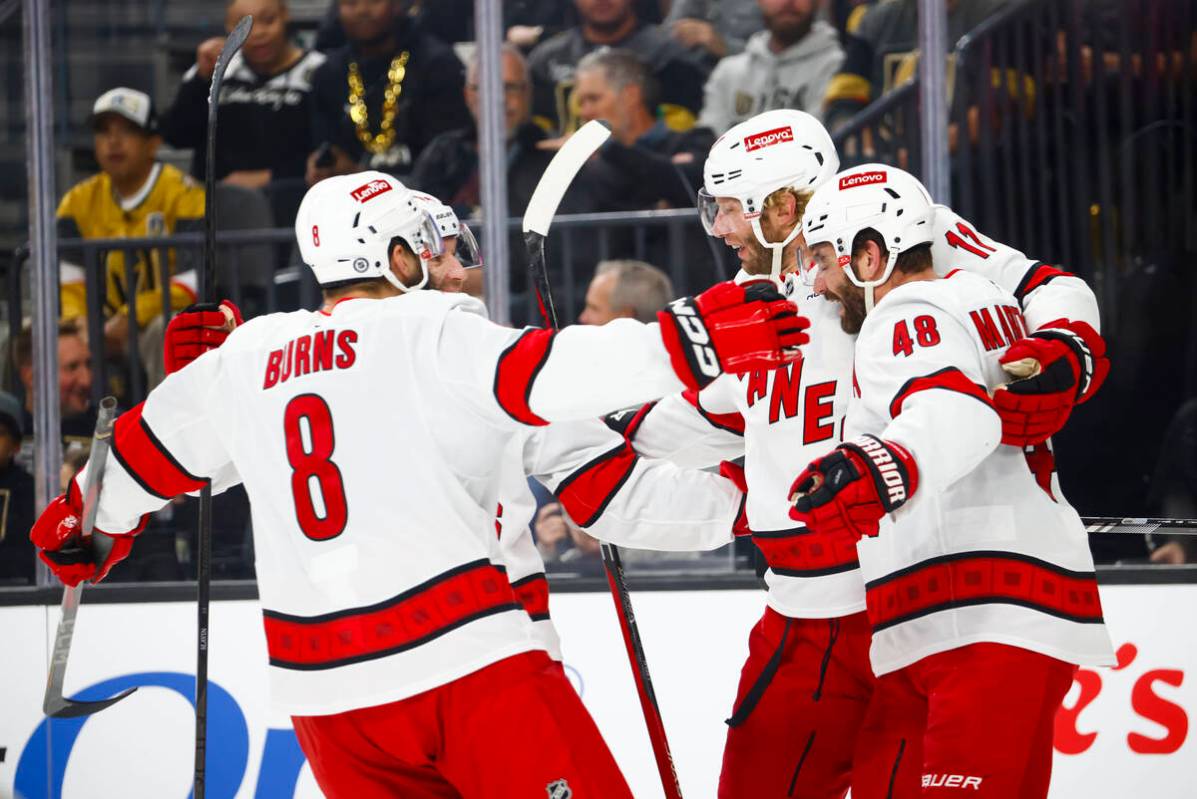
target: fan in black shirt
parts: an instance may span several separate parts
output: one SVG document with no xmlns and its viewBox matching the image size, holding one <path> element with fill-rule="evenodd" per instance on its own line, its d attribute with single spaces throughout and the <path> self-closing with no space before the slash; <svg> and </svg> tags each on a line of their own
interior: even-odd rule
<svg viewBox="0 0 1197 799">
<path fill-rule="evenodd" d="M 311 183 L 328 176 L 372 168 L 402 176 L 409 172 L 420 151 L 439 133 L 468 125 L 471 120 L 463 99 L 464 66 L 448 46 L 422 31 L 411 19 L 401 16 L 401 3 L 391 0 L 342 0 L 338 5 L 340 21 L 350 44 L 332 53 L 313 77 L 313 131 L 317 145 L 329 144 L 332 164 L 318 164 L 325 152 L 323 146 L 308 157 L 307 182 Z"/>
<path fill-rule="evenodd" d="M 245 13 L 254 15 L 254 29 L 240 52 L 231 60 L 219 98 L 220 118 L 216 147 L 215 178 L 223 182 L 273 193 L 295 194 L 294 203 L 275 203 L 276 214 L 285 207 L 279 222 L 286 223 L 306 187 L 303 181 L 307 156 L 315 146 L 311 132 L 311 97 L 313 72 L 326 60 L 323 54 L 301 50 L 287 35 L 288 11 L 285 0 L 234 0 L 226 6 L 226 27 L 231 28 Z M 197 47 L 197 63 L 186 73 L 173 102 L 159 123 L 165 140 L 173 146 L 194 149 L 192 173 L 201 180 L 207 171 L 204 137 L 211 75 L 224 38 L 215 36 Z"/>
</svg>

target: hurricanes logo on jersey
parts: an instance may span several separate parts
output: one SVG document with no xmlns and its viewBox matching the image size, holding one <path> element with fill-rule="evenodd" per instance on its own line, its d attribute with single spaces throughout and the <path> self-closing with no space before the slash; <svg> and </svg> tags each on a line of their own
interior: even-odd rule
<svg viewBox="0 0 1197 799">
<path fill-rule="evenodd" d="M 572 795 L 572 790 L 565 779 L 560 779 L 547 784 L 546 789 L 548 799 L 571 799 Z"/>
</svg>

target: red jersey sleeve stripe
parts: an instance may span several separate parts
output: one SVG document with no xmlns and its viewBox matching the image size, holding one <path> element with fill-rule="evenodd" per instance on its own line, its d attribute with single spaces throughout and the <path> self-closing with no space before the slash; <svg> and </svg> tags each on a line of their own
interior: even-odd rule
<svg viewBox="0 0 1197 799">
<path fill-rule="evenodd" d="M 976 399 L 992 409 L 992 401 L 985 387 L 971 381 L 959 370 L 953 367 L 948 367 L 936 372 L 909 380 L 897 392 L 890 405 L 891 418 L 897 417 L 905 401 L 912 395 L 918 392 L 933 389 L 940 389 L 957 392 Z"/>
<path fill-rule="evenodd" d="M 207 484 L 206 480 L 187 471 L 160 441 L 142 417 L 144 402 L 119 417 L 115 422 L 111 450 L 118 462 L 146 492 L 165 500 L 200 489 Z"/>
<path fill-rule="evenodd" d="M 533 621 L 541 621 L 550 619 L 549 606 L 549 587 L 545 573 L 534 573 L 511 583 L 516 598 L 524 608 Z"/>
<path fill-rule="evenodd" d="M 694 390 L 683 391 L 683 396 L 699 413 L 704 419 L 714 427 L 742 436 L 744 435 L 745 423 L 742 415 L 737 412 L 718 414 L 707 411 L 701 405 L 699 401 L 698 392 Z"/>
<path fill-rule="evenodd" d="M 533 383 L 549 357 L 556 331 L 549 329 L 529 329 L 501 354 L 497 365 L 493 390 L 498 404 L 511 417 L 522 424 L 543 426 L 549 423 L 530 409 L 529 400 Z"/>
<path fill-rule="evenodd" d="M 572 519 L 581 527 L 587 527 L 597 521 L 613 498 L 629 477 L 638 459 L 628 444 L 624 442 L 587 463 L 567 477 L 558 487 L 556 495 Z"/>
<path fill-rule="evenodd" d="M 1058 277 L 1065 276 L 1072 276 L 1072 274 L 1041 262 L 1037 262 L 1029 269 L 1014 291 L 1014 295 L 1021 305 L 1024 301 L 1026 295 L 1043 285 Z"/>
</svg>

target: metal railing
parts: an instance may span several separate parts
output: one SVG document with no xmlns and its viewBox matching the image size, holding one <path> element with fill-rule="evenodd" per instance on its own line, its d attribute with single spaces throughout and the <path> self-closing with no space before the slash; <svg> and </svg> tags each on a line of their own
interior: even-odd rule
<svg viewBox="0 0 1197 799">
<path fill-rule="evenodd" d="M 584 304 L 585 293 L 596 263 L 610 258 L 634 258 L 650 262 L 668 272 L 677 294 L 692 293 L 732 274 L 731 258 L 703 234 L 694 209 L 565 215 L 555 218 L 546 249 L 556 300 L 564 321 L 576 318 Z M 320 291 L 308 268 L 298 261 L 291 227 L 263 230 L 229 231 L 218 233 L 217 290 L 251 315 L 319 306 Z M 108 390 L 113 365 L 97 342 L 103 342 L 108 255 L 119 252 L 123 261 L 123 286 L 137 285 L 138 264 L 167 264 L 201 252 L 204 237 L 197 232 L 169 236 L 113 239 L 64 239 L 59 242 L 60 258 L 83 267 L 87 300 L 86 324 L 91 345 L 92 393 L 96 401 Z M 539 317 L 527 287 L 525 259 L 519 237 L 520 220 L 512 217 L 507 223 L 512 236 L 510 313 L 515 324 L 539 324 Z M 4 311 L 12 340 L 16 338 L 26 313 L 21 297 L 27 296 L 26 249 L 18 252 L 3 277 L 6 303 Z M 127 402 L 139 402 L 146 394 L 145 367 L 137 346 L 140 331 L 135 314 L 130 314 L 127 341 Z M 157 279 L 165 324 L 172 314 L 169 280 Z"/>
</svg>

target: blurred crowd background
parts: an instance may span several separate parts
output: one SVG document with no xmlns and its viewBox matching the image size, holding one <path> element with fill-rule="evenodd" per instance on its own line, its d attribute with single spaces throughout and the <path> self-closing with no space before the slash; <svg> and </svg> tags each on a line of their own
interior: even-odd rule
<svg viewBox="0 0 1197 799">
<path fill-rule="evenodd" d="M 194 301 L 208 169 L 215 172 L 220 236 L 216 292 L 235 299 L 247 316 L 318 305 L 318 288 L 296 256 L 291 225 L 305 189 L 331 175 L 378 168 L 446 201 L 464 218 L 479 218 L 478 81 L 472 0 L 65 0 L 51 4 L 54 62 L 53 104 L 60 278 L 58 349 L 65 482 L 84 461 L 98 399 L 112 393 L 129 408 L 162 378 L 162 333 L 170 315 Z M 1192 0 L 948 0 L 947 78 L 952 205 L 986 235 L 1088 279 L 1099 295 L 1114 368 L 1108 383 L 1056 440 L 1064 492 L 1084 515 L 1197 517 L 1197 197 L 1197 3 Z M 798 108 L 820 117 L 832 132 L 845 165 L 879 160 L 921 173 L 918 112 L 918 2 L 907 0 L 504 0 L 502 67 L 509 213 L 518 218 L 553 152 L 585 121 L 602 118 L 614 132 L 569 191 L 548 244 L 550 273 L 563 319 L 598 325 L 621 316 L 649 319 L 669 300 L 734 274 L 731 250 L 704 235 L 694 208 L 706 152 L 726 128 L 767 109 Z M 33 582 L 32 355 L 21 3 L 0 1 L 0 186 L 0 585 Z M 178 580 L 194 575 L 195 501 L 181 499 L 159 512 L 113 580 Z M 598 574 L 597 546 L 544 491 L 532 528 L 550 569 L 561 573 Z M 238 488 L 215 500 L 216 578 L 253 578 L 252 542 L 245 494 Z M 1107 535 L 1092 540 L 1099 562 L 1172 564 L 1197 561 L 1197 541 Z M 207 164 L 203 147 L 210 77 L 227 27 L 253 13 L 254 31 L 225 76 L 215 160 Z M 632 553 L 629 568 L 699 575 L 755 568 L 750 547 L 684 558 Z M 511 228 L 511 319 L 534 324 L 521 240 Z"/>
</svg>

